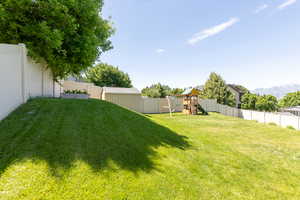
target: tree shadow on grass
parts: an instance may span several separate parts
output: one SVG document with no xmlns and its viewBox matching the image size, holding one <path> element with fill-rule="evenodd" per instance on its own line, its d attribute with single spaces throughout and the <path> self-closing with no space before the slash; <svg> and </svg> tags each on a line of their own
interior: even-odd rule
<svg viewBox="0 0 300 200">
<path fill-rule="evenodd" d="M 22 106 L 0 123 L 0 175 L 12 164 L 28 159 L 37 160 L 43 160 L 47 162 L 54 176 L 59 168 L 67 169 L 71 168 L 75 161 L 80 160 L 88 164 L 93 170 L 97 171 L 109 167 L 109 162 L 112 161 L 120 168 L 136 172 L 140 170 L 149 171 L 156 169 L 152 159 L 158 156 L 155 149 L 161 146 L 166 146 L 183 150 L 189 146 L 187 138 L 176 133 L 167 128 L 156 123 L 144 116 L 113 104 L 97 100 L 72 100 L 50 99 L 35 99 Z"/>
</svg>

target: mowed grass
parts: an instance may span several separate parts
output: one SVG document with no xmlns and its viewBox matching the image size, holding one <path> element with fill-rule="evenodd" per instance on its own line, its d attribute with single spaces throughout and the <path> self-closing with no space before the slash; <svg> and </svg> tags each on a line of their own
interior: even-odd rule
<svg viewBox="0 0 300 200">
<path fill-rule="evenodd" d="M 300 132 L 292 130 L 224 116 L 212 113 L 208 116 L 189 116 L 178 114 L 171 118 L 168 114 L 154 115 L 142 115 L 103 101 L 89 100 L 35 99 L 22 106 L 0 123 L 0 199 L 44 199 L 114 199 L 118 200 L 141 199 L 244 199 L 300 199 Z"/>
</svg>

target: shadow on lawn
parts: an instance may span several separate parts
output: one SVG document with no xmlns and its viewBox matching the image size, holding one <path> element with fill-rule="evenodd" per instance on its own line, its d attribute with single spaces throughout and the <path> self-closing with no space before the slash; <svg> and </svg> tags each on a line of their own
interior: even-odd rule
<svg viewBox="0 0 300 200">
<path fill-rule="evenodd" d="M 0 175 L 12 164 L 28 159 L 37 160 L 43 160 L 47 162 L 55 176 L 59 176 L 57 172 L 62 168 L 67 170 L 73 165 L 76 160 L 82 160 L 92 167 L 93 170 L 97 171 L 101 169 L 110 167 L 109 162 L 113 161 L 118 167 L 135 172 L 139 170 L 148 171 L 156 168 L 152 160 L 157 156 L 155 149 L 160 146 L 168 146 L 183 149 L 187 148 L 189 145 L 184 136 L 179 135 L 167 128 L 155 123 L 148 118 L 115 105 L 106 102 L 95 100 L 71 100 L 49 99 L 35 99 L 22 106 L 6 119 L 0 123 Z"/>
</svg>

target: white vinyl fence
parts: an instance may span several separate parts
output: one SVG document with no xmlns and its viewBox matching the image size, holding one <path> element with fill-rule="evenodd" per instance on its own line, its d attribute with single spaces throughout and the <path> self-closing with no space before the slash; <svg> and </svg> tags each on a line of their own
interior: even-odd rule
<svg viewBox="0 0 300 200">
<path fill-rule="evenodd" d="M 0 120 L 7 116 L 7 115 L 21 104 L 26 102 L 29 98 L 33 97 L 42 96 L 47 96 L 51 97 L 55 96 L 59 96 L 61 89 L 59 85 L 53 81 L 52 75 L 51 71 L 46 69 L 44 65 L 36 63 L 27 56 L 27 51 L 25 45 L 21 44 L 20 45 L 16 45 L 0 44 Z"/>
<path fill-rule="evenodd" d="M 101 98 L 102 88 L 94 86 L 92 84 L 72 82 L 73 81 L 65 81 L 64 85 L 64 89 L 71 90 L 75 89 L 86 90 L 91 96 L 114 103 L 132 110 L 146 114 L 165 113 L 169 112 L 168 102 L 167 98 L 149 98 L 143 97 L 139 94 L 119 94 L 109 95 L 105 98 Z M 291 126 L 296 129 L 300 130 L 300 117 L 294 116 L 285 115 L 281 113 L 274 113 L 262 112 L 247 110 L 239 109 L 219 104 L 218 104 L 216 100 L 208 99 L 199 99 L 200 105 L 208 112 L 217 112 L 227 116 L 242 118 L 246 120 L 255 120 L 262 123 L 274 123 L 283 127 Z M 172 109 L 176 112 L 181 112 L 183 109 L 183 97 L 177 97 L 170 100 Z M 95 92 L 91 92 L 91 87 L 94 87 L 94 91 Z M 96 95 L 91 95 L 93 93 Z"/>
<path fill-rule="evenodd" d="M 141 98 L 143 110 L 142 113 L 149 114 L 154 113 L 165 113 L 169 112 L 168 98 L 147 98 L 143 97 Z M 181 97 L 172 97 L 172 99 L 170 101 L 172 110 L 176 112 L 181 112 L 183 109 L 183 98 Z"/>
<path fill-rule="evenodd" d="M 284 113 L 280 113 L 262 112 L 249 110 L 239 109 L 219 104 L 214 100 L 199 100 L 200 105 L 208 112 L 218 112 L 221 114 L 228 116 L 237 117 L 242 118 L 246 120 L 255 120 L 261 123 L 274 123 L 280 126 L 285 127 L 290 126 L 298 130 L 300 130 L 300 117 L 293 115 L 288 115 Z"/>
</svg>

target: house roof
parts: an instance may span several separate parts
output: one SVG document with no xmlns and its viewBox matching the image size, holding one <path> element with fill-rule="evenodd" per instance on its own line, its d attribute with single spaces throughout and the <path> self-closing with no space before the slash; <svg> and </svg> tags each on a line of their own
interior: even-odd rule
<svg viewBox="0 0 300 200">
<path fill-rule="evenodd" d="M 237 85 L 231 84 L 227 84 L 227 86 L 239 93 L 242 94 L 244 94 L 244 91 L 240 89 Z"/>
<path fill-rule="evenodd" d="M 103 92 L 109 94 L 141 94 L 141 92 L 136 88 L 126 88 L 110 87 L 103 87 Z"/>
</svg>

